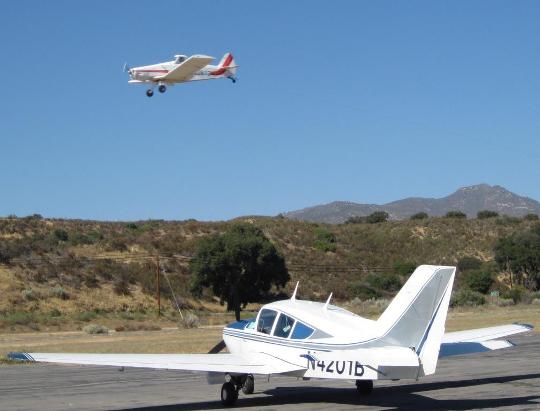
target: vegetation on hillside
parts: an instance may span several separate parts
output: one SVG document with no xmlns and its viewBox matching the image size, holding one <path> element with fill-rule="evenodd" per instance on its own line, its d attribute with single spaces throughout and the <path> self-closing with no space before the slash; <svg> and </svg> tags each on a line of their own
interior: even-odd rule
<svg viewBox="0 0 540 411">
<path fill-rule="evenodd" d="M 486 218 L 468 219 L 453 215 L 435 218 L 422 215 L 408 221 L 356 221 L 352 224 L 331 225 L 294 221 L 282 218 L 243 218 L 227 222 L 170 221 L 154 220 L 131 222 L 107 222 L 45 219 L 38 215 L 28 217 L 0 218 L 0 324 L 8 326 L 47 321 L 53 323 L 67 315 L 82 317 L 111 312 L 119 312 L 129 316 L 136 316 L 155 307 L 157 260 L 162 278 L 160 288 L 165 309 L 173 309 L 169 303 L 173 289 L 181 307 L 198 305 L 188 287 L 193 278 L 188 264 L 195 254 L 200 241 L 225 232 L 239 222 L 255 227 L 270 241 L 284 260 L 292 279 L 285 291 L 290 292 L 296 281 L 300 281 L 299 298 L 323 300 L 331 290 L 337 300 L 377 298 L 391 298 L 417 264 L 459 265 L 455 303 L 480 304 L 485 291 L 499 291 L 501 300 L 516 301 L 533 301 L 538 284 L 538 221 L 530 216 L 520 218 L 501 216 Z M 202 287 L 201 301 L 213 301 L 212 289 Z"/>
</svg>

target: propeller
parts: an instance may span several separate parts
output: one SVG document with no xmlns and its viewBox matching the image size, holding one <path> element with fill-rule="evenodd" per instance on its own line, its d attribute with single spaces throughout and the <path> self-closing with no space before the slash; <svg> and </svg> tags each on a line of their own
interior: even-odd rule
<svg viewBox="0 0 540 411">
<path fill-rule="evenodd" d="M 123 66 L 123 72 L 129 72 L 131 70 L 129 66 L 128 67 L 127 62 L 125 62 Z"/>
<path fill-rule="evenodd" d="M 220 340 L 214 347 L 209 350 L 208 354 L 216 354 L 223 350 L 226 346 L 224 340 Z"/>
</svg>

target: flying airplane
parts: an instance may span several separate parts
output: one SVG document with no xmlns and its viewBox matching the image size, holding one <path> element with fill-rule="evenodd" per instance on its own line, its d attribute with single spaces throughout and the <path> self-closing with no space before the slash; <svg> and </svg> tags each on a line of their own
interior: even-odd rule
<svg viewBox="0 0 540 411">
<path fill-rule="evenodd" d="M 260 309 L 256 318 L 231 323 L 223 329 L 223 339 L 211 353 L 226 345 L 230 353 L 216 354 L 109 354 L 9 353 L 9 359 L 67 364 L 84 364 L 209 372 L 209 383 L 222 382 L 221 399 L 223 404 L 229 406 L 236 402 L 240 389 L 247 395 L 254 392 L 254 375 L 282 375 L 306 379 L 337 379 L 354 380 L 359 394 L 366 395 L 372 392 L 374 380 L 418 379 L 435 373 L 438 358 L 448 356 L 488 351 L 514 346 L 511 342 L 499 338 L 528 331 L 534 327 L 524 324 L 512 324 L 464 331 L 445 333 L 445 324 L 456 267 L 423 265 L 417 268 L 378 320 L 366 319 L 330 303 L 332 294 L 325 303 L 300 300 L 296 298 L 298 282 L 291 299 L 268 303 Z"/>
<path fill-rule="evenodd" d="M 138 84 L 143 83 L 151 84 L 151 88 L 147 89 L 146 94 L 148 97 L 152 97 L 154 93 L 154 88 L 157 84 L 159 93 L 164 93 L 169 85 L 193 81 L 227 78 L 231 80 L 235 84 L 236 78 L 237 66 L 231 53 L 226 53 L 217 66 L 209 64 L 215 58 L 204 55 L 193 55 L 189 57 L 185 55 L 175 55 L 174 60 L 151 65 L 129 68 L 126 63 L 124 66 L 124 71 L 128 72 L 130 76 L 128 83 Z"/>
</svg>

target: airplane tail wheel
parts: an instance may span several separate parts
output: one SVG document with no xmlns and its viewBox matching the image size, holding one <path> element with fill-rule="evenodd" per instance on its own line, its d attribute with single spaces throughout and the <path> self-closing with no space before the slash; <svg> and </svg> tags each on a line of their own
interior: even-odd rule
<svg viewBox="0 0 540 411">
<path fill-rule="evenodd" d="M 164 93 L 166 90 L 166 86 L 164 85 L 160 85 L 158 88 L 158 89 L 160 93 Z"/>
<path fill-rule="evenodd" d="M 234 383 L 230 382 L 226 382 L 222 385 L 221 392 L 221 398 L 222 404 L 226 406 L 230 406 L 234 405 L 238 397 L 238 392 L 235 387 Z"/>
<path fill-rule="evenodd" d="M 248 374 L 242 387 L 242 392 L 247 395 L 252 394 L 254 391 L 254 379 L 253 375 L 249 374 Z"/>
<path fill-rule="evenodd" d="M 152 89 L 148 89 L 146 92 L 146 94 L 148 97 L 152 97 L 153 95 L 154 94 Z"/>
<path fill-rule="evenodd" d="M 356 387 L 359 394 L 364 395 L 370 395 L 373 390 L 373 381 L 371 380 L 357 380 L 356 383 Z"/>
</svg>

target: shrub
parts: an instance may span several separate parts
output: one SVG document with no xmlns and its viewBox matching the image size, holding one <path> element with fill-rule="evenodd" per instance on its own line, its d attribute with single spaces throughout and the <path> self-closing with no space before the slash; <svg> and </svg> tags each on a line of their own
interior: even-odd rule
<svg viewBox="0 0 540 411">
<path fill-rule="evenodd" d="M 382 274 L 384 273 L 377 274 L 371 273 L 367 276 L 366 280 L 369 285 L 370 286 L 377 289 L 389 291 L 398 291 L 401 287 L 401 282 L 399 276 L 392 274 Z"/>
<path fill-rule="evenodd" d="M 55 230 L 54 231 L 54 237 L 59 241 L 64 241 L 64 242 L 68 241 L 69 237 L 67 232 L 65 230 L 61 229 L 57 229 Z"/>
<path fill-rule="evenodd" d="M 59 317 L 61 316 L 61 312 L 57 308 L 53 308 L 49 313 L 49 316 L 54 317 Z"/>
<path fill-rule="evenodd" d="M 366 217 L 366 222 L 372 224 L 378 223 L 385 222 L 388 220 L 389 216 L 388 212 L 382 211 L 377 211 L 372 213 Z"/>
<path fill-rule="evenodd" d="M 476 306 L 485 304 L 486 302 L 485 296 L 480 293 L 468 289 L 464 289 L 452 294 L 450 305 L 453 307 L 460 306 Z"/>
<path fill-rule="evenodd" d="M 446 213 L 445 217 L 448 218 L 464 219 L 466 218 L 466 214 L 460 211 L 450 211 Z"/>
<path fill-rule="evenodd" d="M 179 324 L 179 328 L 187 329 L 192 328 L 198 328 L 200 324 L 200 321 L 198 316 L 190 312 L 186 312 L 185 314 L 184 312 L 182 319 Z"/>
<path fill-rule="evenodd" d="M 488 210 L 482 210 L 477 213 L 477 218 L 480 219 L 485 219 L 497 217 L 500 215 L 497 212 Z"/>
<path fill-rule="evenodd" d="M 355 282 L 348 285 L 347 289 L 349 294 L 351 298 L 358 298 L 362 300 L 366 300 L 379 298 L 381 295 L 377 290 L 362 282 Z"/>
<path fill-rule="evenodd" d="M 21 291 L 21 294 L 24 299 L 28 301 L 34 301 L 39 299 L 40 298 L 39 293 L 30 288 Z"/>
<path fill-rule="evenodd" d="M 355 224 L 366 223 L 366 217 L 358 216 L 354 216 L 349 218 L 345 221 L 345 224 Z"/>
<path fill-rule="evenodd" d="M 314 248 L 326 252 L 335 252 L 337 247 L 336 246 L 336 239 L 335 235 L 331 232 L 323 228 L 316 228 L 315 231 L 316 240 L 314 242 Z"/>
<path fill-rule="evenodd" d="M 531 304 L 536 305 L 540 305 L 540 298 L 534 298 L 531 303 Z"/>
<path fill-rule="evenodd" d="M 407 276 L 413 273 L 417 266 L 417 263 L 409 261 L 396 261 L 393 265 L 394 272 L 399 275 L 403 276 Z"/>
<path fill-rule="evenodd" d="M 472 270 L 467 273 L 464 280 L 467 287 L 474 291 L 484 294 L 488 292 L 494 280 L 491 272 L 484 270 Z"/>
<path fill-rule="evenodd" d="M 539 216 L 538 215 L 533 213 L 529 213 L 523 217 L 523 219 L 531 221 L 534 221 L 539 220 Z"/>
<path fill-rule="evenodd" d="M 52 296 L 63 300 L 68 300 L 70 299 L 70 295 L 62 286 L 58 285 L 51 290 L 51 292 Z"/>
<path fill-rule="evenodd" d="M 497 306 L 504 307 L 515 305 L 515 304 L 514 300 L 507 298 L 499 298 L 497 301 Z"/>
<path fill-rule="evenodd" d="M 520 303 L 526 291 L 523 287 L 519 286 L 516 286 L 511 289 L 505 290 L 501 296 L 501 297 L 511 299 L 513 300 L 515 304 Z"/>
<path fill-rule="evenodd" d="M 427 213 L 425 212 L 417 212 L 419 213 L 413 214 L 410 218 L 410 220 L 417 220 L 426 219 L 429 217 Z"/>
<path fill-rule="evenodd" d="M 94 324 L 89 324 L 83 328 L 83 331 L 87 333 L 88 334 L 108 334 L 109 332 L 108 328 L 102 325 Z"/>
<path fill-rule="evenodd" d="M 25 312 L 20 311 L 16 311 L 5 316 L 5 321 L 10 325 L 27 325 L 35 321 L 34 320 L 33 314 Z"/>
<path fill-rule="evenodd" d="M 475 269 L 479 269 L 482 265 L 482 261 L 479 259 L 475 257 L 471 256 L 465 256 L 461 258 L 460 258 L 457 263 L 457 268 L 461 271 L 463 271 Z"/>
</svg>

